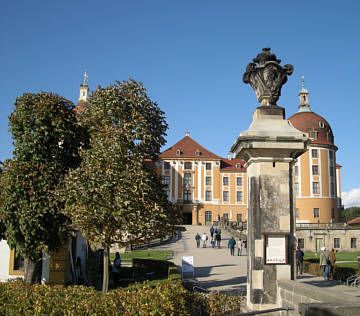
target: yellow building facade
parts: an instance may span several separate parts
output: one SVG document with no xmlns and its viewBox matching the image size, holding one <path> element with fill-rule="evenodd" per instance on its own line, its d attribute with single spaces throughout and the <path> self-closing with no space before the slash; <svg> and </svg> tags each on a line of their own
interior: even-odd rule
<svg viewBox="0 0 360 316">
<path fill-rule="evenodd" d="M 232 157 L 222 158 L 213 153 L 199 144 L 186 133 L 184 138 L 160 154 L 159 159 L 155 164 L 157 172 L 165 184 L 169 200 L 182 208 L 183 214 L 183 223 L 188 224 L 197 224 L 208 225 L 223 218 L 233 222 L 245 222 L 247 218 L 247 202 L 248 198 L 246 162 Z M 334 136 L 328 122 L 322 117 L 311 110 L 309 102 L 309 92 L 305 89 L 303 80 L 302 88 L 298 95 L 300 100 L 298 111 L 288 119 L 294 127 L 306 134 L 311 138 L 307 151 L 298 158 L 293 170 L 294 186 L 296 205 L 296 223 L 329 223 L 341 221 L 341 166 L 336 163 L 336 153 L 338 149 L 334 143 Z M 84 74 L 84 83 L 80 85 L 78 109 L 86 104 L 89 92 L 87 81 L 87 73 Z"/>
<path fill-rule="evenodd" d="M 312 139 L 308 146 L 308 150 L 298 158 L 294 168 L 294 189 L 296 196 L 296 223 L 326 223 L 339 222 L 341 218 L 341 166 L 336 163 L 336 152 L 338 148 L 334 144 L 334 137 L 329 123 L 322 117 L 311 110 L 308 100 L 309 92 L 303 87 L 299 94 L 300 102 L 298 112 L 289 118 L 294 127 L 305 133 Z"/>
<path fill-rule="evenodd" d="M 247 218 L 247 174 L 245 166 L 245 161 L 228 157 L 227 159 L 219 157 L 203 147 L 194 140 L 186 133 L 184 138 L 160 154 L 160 159 L 156 164 L 157 172 L 162 178 L 170 201 L 182 207 L 184 223 L 207 225 L 224 218 L 234 222 L 245 222 Z M 326 120 L 311 110 L 308 100 L 309 93 L 303 86 L 299 94 L 300 102 L 298 112 L 289 118 L 294 127 L 306 134 L 311 138 L 307 151 L 298 158 L 293 170 L 294 188 L 296 198 L 296 223 L 329 223 L 341 221 L 341 166 L 336 163 L 336 152 L 338 148 L 334 144 L 334 137 L 330 126 Z"/>
<path fill-rule="evenodd" d="M 185 137 L 171 147 L 160 154 L 160 159 L 156 164 L 156 169 L 166 187 L 169 200 L 182 208 L 184 224 L 193 224 L 210 225 L 215 221 L 222 219 L 240 222 L 246 221 L 247 203 L 247 179 L 246 168 L 244 167 L 245 161 L 237 159 L 227 158 L 222 158 L 209 151 L 195 141 L 186 133 Z"/>
</svg>

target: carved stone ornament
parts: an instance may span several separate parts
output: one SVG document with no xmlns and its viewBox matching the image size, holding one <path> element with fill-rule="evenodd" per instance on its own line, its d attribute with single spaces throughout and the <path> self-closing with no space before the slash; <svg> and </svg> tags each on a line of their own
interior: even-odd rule
<svg viewBox="0 0 360 316">
<path fill-rule="evenodd" d="M 259 102 L 264 106 L 275 105 L 281 94 L 281 89 L 287 80 L 287 75 L 291 75 L 294 69 L 293 65 L 287 64 L 284 66 L 280 66 L 281 60 L 276 58 L 275 54 L 271 53 L 269 48 L 263 48 L 262 52 L 257 55 L 253 60 L 253 62 L 248 64 L 246 68 L 246 71 L 243 76 L 243 83 L 250 83 L 255 92 Z"/>
</svg>

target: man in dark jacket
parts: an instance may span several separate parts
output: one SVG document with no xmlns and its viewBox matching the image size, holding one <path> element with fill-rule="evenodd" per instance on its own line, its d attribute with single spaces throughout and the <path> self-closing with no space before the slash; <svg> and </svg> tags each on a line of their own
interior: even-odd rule
<svg viewBox="0 0 360 316">
<path fill-rule="evenodd" d="M 296 266 L 297 274 L 302 274 L 303 262 L 304 253 L 303 252 L 298 245 L 296 252 Z"/>
<path fill-rule="evenodd" d="M 201 238 L 199 234 L 197 233 L 195 237 L 197 248 L 201 247 L 200 246 L 200 240 Z"/>
<path fill-rule="evenodd" d="M 231 256 L 234 256 L 234 250 L 236 243 L 235 239 L 232 236 L 229 240 L 228 244 L 228 248 L 230 248 L 230 252 Z"/>
<path fill-rule="evenodd" d="M 213 240 L 215 230 L 213 226 L 213 224 L 210 228 L 211 239 Z"/>
</svg>

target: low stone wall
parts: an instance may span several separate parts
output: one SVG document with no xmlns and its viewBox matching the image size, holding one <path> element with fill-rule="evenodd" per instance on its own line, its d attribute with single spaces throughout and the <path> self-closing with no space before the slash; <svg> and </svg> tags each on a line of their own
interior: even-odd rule
<svg viewBox="0 0 360 316">
<path fill-rule="evenodd" d="M 343 295 L 339 293 L 328 292 L 326 288 L 322 289 L 308 284 L 293 281 L 283 280 L 279 280 L 278 282 L 279 292 L 279 304 L 283 307 L 292 307 L 296 310 L 289 312 L 289 316 L 293 316 L 297 315 L 308 316 L 318 315 L 316 316 L 329 315 L 333 316 L 342 315 L 356 315 L 356 313 L 350 313 L 354 308 L 360 309 L 360 304 L 357 298 L 349 296 Z M 336 305 L 336 310 L 331 309 Z M 344 312 L 348 310 L 350 314 L 349 314 Z"/>
<path fill-rule="evenodd" d="M 299 311 L 301 316 L 354 316 L 359 314 L 360 304 L 343 304 L 341 305 L 333 303 L 313 303 L 309 304 L 299 304 Z"/>
</svg>

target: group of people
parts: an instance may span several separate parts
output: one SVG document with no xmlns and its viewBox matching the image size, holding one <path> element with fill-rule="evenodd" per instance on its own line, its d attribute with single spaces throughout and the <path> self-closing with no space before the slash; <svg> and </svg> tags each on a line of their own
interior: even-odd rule
<svg viewBox="0 0 360 316">
<path fill-rule="evenodd" d="M 214 229 L 213 225 L 210 230 L 210 234 L 211 238 L 210 243 L 213 249 L 214 248 L 216 247 L 219 248 L 221 247 L 221 229 Z M 201 237 L 198 233 L 197 233 L 195 237 L 197 248 L 201 247 L 200 246 L 200 241 L 202 241 L 202 245 L 204 249 L 205 248 L 207 247 L 207 243 L 209 239 L 209 238 L 205 231 Z"/>
<path fill-rule="evenodd" d="M 329 280 L 330 278 L 330 272 L 332 276 L 336 260 L 335 253 L 334 249 L 331 250 L 331 252 L 327 251 L 325 247 L 322 247 L 321 250 L 319 260 L 319 264 L 322 270 L 324 280 Z M 296 252 L 296 264 L 297 274 L 302 274 L 303 268 L 303 261 L 304 253 L 300 248 L 298 245 Z"/>
<path fill-rule="evenodd" d="M 237 254 L 238 256 L 242 256 L 243 254 L 243 252 L 245 252 L 247 247 L 246 240 L 242 240 L 240 237 L 237 241 L 233 238 L 235 237 L 231 237 L 228 242 L 228 247 L 230 250 L 230 255 L 234 256 L 235 248 L 236 247 L 238 251 Z"/>
<path fill-rule="evenodd" d="M 241 240 L 235 241 L 234 237 L 231 237 L 228 242 L 228 247 L 230 250 L 230 255 L 234 256 L 235 248 L 236 246 L 238 250 L 238 256 L 241 256 L 246 249 L 246 240 Z M 221 228 L 214 228 L 214 226 L 210 226 L 210 244 L 212 248 L 221 248 Z M 197 233 L 195 237 L 197 248 L 200 248 L 200 243 L 202 242 L 203 249 L 207 247 L 207 243 L 209 239 L 209 238 L 205 231 L 201 237 L 198 233 Z"/>
<path fill-rule="evenodd" d="M 329 280 L 330 278 L 330 271 L 332 276 L 333 276 L 334 267 L 336 259 L 334 250 L 333 248 L 330 252 L 324 247 L 322 247 L 321 250 L 319 260 L 319 264 L 322 270 L 323 274 L 323 279 L 325 280 Z"/>
</svg>

